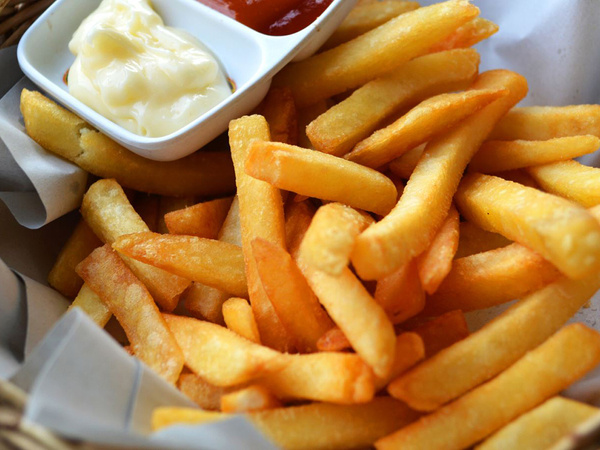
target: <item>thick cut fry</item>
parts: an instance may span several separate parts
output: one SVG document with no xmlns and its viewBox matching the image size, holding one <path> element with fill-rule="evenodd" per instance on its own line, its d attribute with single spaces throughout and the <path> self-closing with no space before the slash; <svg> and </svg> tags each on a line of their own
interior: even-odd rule
<svg viewBox="0 0 600 450">
<path fill-rule="evenodd" d="M 474 310 L 483 309 L 505 303 L 524 296 L 541 288 L 556 280 L 560 277 L 560 273 L 553 264 L 547 261 L 539 254 L 519 244 L 512 244 L 505 247 L 479 253 L 454 260 L 451 270 L 436 292 L 427 299 L 424 315 L 435 316 L 452 310 L 459 309 L 465 312 Z"/>
<path fill-rule="evenodd" d="M 455 257 L 457 259 L 472 255 L 478 253 L 484 252 L 509 245 L 512 242 L 500 234 L 490 232 L 483 229 L 470 222 L 461 222 L 459 229 L 459 242 Z"/>
<path fill-rule="evenodd" d="M 600 225 L 583 207 L 561 198 L 496 177 L 474 173 L 464 177 L 458 189 L 455 199 L 460 212 L 466 219 L 487 230 L 500 233 L 506 237 L 536 251 L 552 263 L 563 273 L 572 278 L 581 278 L 600 270 Z"/>
<path fill-rule="evenodd" d="M 572 106 L 521 107 L 512 109 L 498 124 L 489 137 L 490 140 L 502 140 L 507 141 L 520 139 L 525 140 L 546 140 L 561 137 L 583 135 L 592 135 L 600 137 L 600 105 L 576 105 Z"/>
<path fill-rule="evenodd" d="M 388 163 L 411 149 L 429 141 L 436 136 L 448 131 L 452 127 L 467 117 L 478 111 L 495 100 L 506 95 L 508 91 L 500 89 L 482 89 L 478 90 L 470 90 L 458 93 L 447 93 L 432 97 L 422 102 L 390 125 L 377 131 L 357 144 L 344 158 L 369 167 L 378 168 Z"/>
<path fill-rule="evenodd" d="M 232 204 L 233 197 L 227 197 L 225 198 L 199 203 L 186 208 L 170 212 L 164 215 L 164 220 L 169 233 L 173 234 L 188 235 L 211 239 L 216 239 Z"/>
<path fill-rule="evenodd" d="M 291 202 L 286 205 L 285 216 L 286 221 L 285 224 L 286 240 L 288 251 L 295 261 L 297 261 L 297 259 L 301 243 L 308 229 L 316 211 L 316 208 L 308 201 L 304 201 L 300 202 Z"/>
<path fill-rule="evenodd" d="M 447 92 L 466 88 L 478 73 L 479 55 L 474 49 L 466 50 L 456 50 L 423 56 L 412 60 L 391 73 L 371 81 L 353 92 L 349 97 L 329 109 L 309 124 L 306 132 L 315 148 L 326 153 L 342 156 L 351 150 L 354 145 L 371 134 L 388 118 L 401 111 L 413 106 L 431 96 Z"/>
<path fill-rule="evenodd" d="M 408 151 L 401 156 L 392 161 L 388 166 L 389 170 L 395 175 L 406 180 L 410 178 L 421 157 L 427 144 L 423 144 Z"/>
<path fill-rule="evenodd" d="M 115 316 L 125 331 L 135 355 L 169 382 L 176 383 L 184 364 L 184 360 L 182 352 L 162 317 L 150 294 L 146 288 L 127 267 L 120 257 L 107 244 L 95 250 L 77 267 L 77 271 L 87 284 L 101 299 Z"/>
<path fill-rule="evenodd" d="M 296 145 L 298 141 L 298 122 L 295 104 L 291 90 L 287 88 L 275 88 L 270 89 L 265 98 L 258 108 L 258 114 L 264 116 L 269 125 L 271 138 L 273 141 Z"/>
<path fill-rule="evenodd" d="M 280 246 L 285 247 L 285 236 L 283 206 L 280 191 L 269 184 L 251 177 L 244 172 L 250 145 L 256 140 L 269 140 L 269 131 L 267 123 L 263 117 L 255 115 L 243 117 L 230 123 L 229 134 L 230 144 L 236 176 L 237 193 L 240 205 L 240 217 L 242 241 L 250 301 L 263 344 L 281 351 L 289 351 L 292 347 L 291 340 L 278 317 L 263 288 L 252 253 L 251 241 L 256 238 L 261 238 Z"/>
<path fill-rule="evenodd" d="M 486 39 L 496 33 L 499 28 L 496 24 L 483 18 L 477 17 L 458 28 L 450 35 L 445 39 L 431 48 L 430 51 L 435 52 L 458 48 L 469 47 L 474 45 Z"/>
<path fill-rule="evenodd" d="M 425 357 L 425 351 L 424 342 L 418 334 L 411 332 L 405 332 L 398 335 L 396 339 L 395 356 L 393 365 L 389 375 L 383 378 L 375 378 L 375 385 L 376 391 L 383 389 L 389 382 L 399 376 L 417 363 Z"/>
<path fill-rule="evenodd" d="M 427 250 L 417 258 L 417 262 L 419 275 L 423 289 L 430 295 L 434 293 L 452 268 L 452 261 L 458 247 L 459 233 L 459 214 L 455 208 L 451 207 L 447 217 Z"/>
<path fill-rule="evenodd" d="M 23 90 L 21 97 L 21 109 L 28 135 L 47 150 L 71 161 L 92 174 L 105 178 L 115 178 L 122 186 L 145 192 L 171 196 L 214 196 L 232 193 L 234 189 L 234 178 L 230 155 L 226 152 L 197 152 L 187 157 L 175 161 L 167 162 L 152 161 L 131 152 L 95 130 L 84 121 L 56 104 L 39 93 Z"/>
<path fill-rule="evenodd" d="M 314 403 L 306 405 L 255 412 L 245 415 L 256 427 L 278 446 L 290 450 L 310 449 L 315 450 L 345 450 L 351 448 L 363 448 L 371 446 L 378 438 L 398 429 L 413 421 L 418 417 L 418 413 L 414 412 L 398 401 L 387 397 L 379 397 L 368 403 L 357 405 L 337 405 L 325 403 Z M 231 417 L 227 414 L 208 412 L 197 409 L 162 407 L 154 410 L 152 418 L 152 427 L 154 431 L 178 423 L 199 424 Z"/>
<path fill-rule="evenodd" d="M 80 290 L 69 309 L 77 307 L 81 308 L 99 327 L 104 328 L 112 316 L 112 313 L 109 308 L 105 305 L 97 294 L 87 285 L 83 284 Z"/>
<path fill-rule="evenodd" d="M 284 355 L 268 348 L 254 343 L 221 326 L 192 318 L 163 314 L 165 319 L 184 355 L 186 366 L 208 382 L 216 386 L 233 386 L 248 382 L 266 374 L 278 371 L 287 365 L 288 361 Z"/>
<path fill-rule="evenodd" d="M 483 144 L 469 164 L 469 170 L 473 172 L 479 172 L 488 174 L 562 161 L 592 153 L 600 147 L 600 140 L 597 136 L 585 135 L 550 139 L 545 141 L 527 141 L 523 140 L 507 141 L 489 141 Z"/>
<path fill-rule="evenodd" d="M 252 177 L 265 181 L 279 188 L 320 199 L 340 202 L 356 208 L 374 212 L 383 215 L 387 214 L 396 202 L 397 191 L 392 181 L 377 171 L 340 158 L 311 150 L 279 143 L 263 141 L 253 141 L 245 166 L 246 173 Z"/>
<path fill-rule="evenodd" d="M 487 72 L 481 75 L 471 88 L 476 89 L 494 89 L 505 88 L 509 90 L 509 94 L 487 106 L 465 120 L 451 131 L 435 139 L 428 144 L 397 205 L 384 219 L 370 227 L 357 238 L 352 257 L 352 263 L 362 279 L 377 279 L 391 273 L 426 249 L 448 212 L 452 199 L 467 163 L 501 116 L 527 94 L 527 85 L 525 79 L 519 75 L 509 71 L 497 70 Z M 422 217 L 428 217 L 427 221 L 423 222 Z"/>
<path fill-rule="evenodd" d="M 564 277 L 540 290 L 528 295 L 476 332 L 423 362 L 393 382 L 389 391 L 413 408 L 430 411 L 461 395 L 496 375 L 512 364 L 528 351 L 537 346 L 555 332 L 581 308 L 600 287 L 600 274 L 595 274 L 582 280 L 570 280 Z"/>
<path fill-rule="evenodd" d="M 590 418 L 594 415 L 600 413 L 599 409 L 589 405 L 560 397 L 554 397 L 541 405 L 510 423 L 475 448 L 479 450 L 495 450 L 525 448 L 533 450 L 544 450 L 549 448 L 576 427 Z"/>
<path fill-rule="evenodd" d="M 563 389 L 600 363 L 600 335 L 595 331 L 580 324 L 573 324 L 558 332 L 537 348 L 530 352 L 494 379 L 466 394 L 461 398 L 399 431 L 378 441 L 375 446 L 379 450 L 396 448 L 409 449 L 458 449 L 470 446 Z M 523 380 L 527 380 L 527 387 L 523 390 Z M 500 407 L 490 407 L 490 405 L 503 405 Z"/>
<path fill-rule="evenodd" d="M 425 305 L 425 294 L 419 278 L 417 261 L 416 259 L 399 268 L 393 273 L 377 281 L 374 298 L 384 309 L 394 324 L 401 323 L 422 311 Z"/>
<path fill-rule="evenodd" d="M 312 291 L 299 268 L 288 253 L 282 248 L 265 240 L 258 238 L 252 241 L 252 252 L 263 287 L 281 322 L 293 341 L 295 348 L 302 353 L 314 352 L 317 348 L 317 341 L 327 330 L 331 329 L 334 325 L 320 305 L 318 299 Z"/>
<path fill-rule="evenodd" d="M 49 285 L 68 298 L 75 298 L 83 285 L 83 280 L 75 273 L 75 267 L 96 248 L 103 244 L 85 222 L 82 219 L 77 225 L 69 238 L 61 250 L 48 276 L 48 281 Z"/>
<path fill-rule="evenodd" d="M 441 3 L 412 11 L 401 15 L 345 44 L 285 67 L 275 78 L 274 83 L 279 86 L 289 86 L 292 90 L 297 106 L 302 107 L 362 85 L 368 81 L 389 71 L 416 57 L 424 54 L 436 43 L 444 39 L 460 26 L 477 16 L 479 9 L 464 0 Z"/>
<path fill-rule="evenodd" d="M 543 189 L 548 192 L 574 201 L 586 207 L 591 207 L 600 204 L 600 169 L 583 165 L 575 161 L 563 161 L 529 168 L 528 172 Z"/>
<path fill-rule="evenodd" d="M 428 358 L 434 355 L 440 351 L 467 337 L 469 332 L 464 314 L 459 310 L 454 310 L 427 321 L 409 330 L 420 336 L 423 342 L 425 349 L 425 356 Z"/>
<path fill-rule="evenodd" d="M 121 236 L 113 243 L 113 247 L 118 251 L 132 258 L 159 268 L 187 279 L 197 281 L 207 285 L 221 289 L 234 295 L 245 297 L 247 293 L 243 254 L 240 247 L 222 241 L 200 238 L 193 236 L 171 235 L 163 235 L 149 232 Z"/>
<path fill-rule="evenodd" d="M 193 373 L 187 373 L 180 376 L 177 385 L 180 391 L 197 404 L 200 408 L 208 410 L 219 410 L 221 406 L 221 397 L 237 388 L 227 387 L 221 387 L 215 386 Z"/>
<path fill-rule="evenodd" d="M 307 135 L 307 126 L 318 117 L 326 112 L 330 108 L 332 101 L 324 100 L 298 110 L 298 141 L 296 145 L 305 148 L 314 148 Z"/>
<path fill-rule="evenodd" d="M 345 350 L 351 349 L 351 344 L 346 337 L 342 330 L 338 327 L 334 327 L 329 330 L 322 335 L 317 342 L 317 347 L 319 351 L 332 352 L 337 352 Z"/>
<path fill-rule="evenodd" d="M 228 328 L 243 337 L 260 345 L 260 338 L 258 330 L 251 307 L 245 299 L 239 298 L 230 298 L 223 303 L 222 310 L 224 321 Z"/>
<path fill-rule="evenodd" d="M 302 250 L 303 256 L 308 264 L 331 275 L 339 275 L 349 263 L 350 255 L 356 236 L 374 221 L 370 216 L 338 203 L 329 203 L 318 209 L 302 242 Z"/>
<path fill-rule="evenodd" d="M 221 396 L 221 404 L 220 408 L 223 413 L 237 413 L 254 411 L 258 411 L 282 407 L 281 403 L 266 387 L 259 385 L 253 385 Z"/>
<path fill-rule="evenodd" d="M 120 236 L 132 233 L 147 232 L 148 227 L 134 210 L 122 189 L 115 180 L 99 180 L 92 185 L 84 196 L 81 207 L 81 212 L 88 225 L 103 242 L 111 244 Z M 190 284 L 189 280 L 128 258 L 123 259 L 137 277 L 143 282 L 158 305 L 166 311 L 172 311 L 177 304 L 180 296 Z"/>
<path fill-rule="evenodd" d="M 157 232 L 163 234 L 169 233 L 169 230 L 166 224 L 165 217 L 168 214 L 172 212 L 182 210 L 192 206 L 196 203 L 195 197 L 190 196 L 184 197 L 161 196 L 159 199 L 158 210 L 158 219 Z M 173 233 L 176 234 L 187 234 L 185 233 Z"/>
</svg>

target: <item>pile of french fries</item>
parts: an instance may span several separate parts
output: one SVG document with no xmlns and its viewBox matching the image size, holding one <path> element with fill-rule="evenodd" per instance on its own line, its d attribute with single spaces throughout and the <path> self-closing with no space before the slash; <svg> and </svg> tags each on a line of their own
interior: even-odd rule
<svg viewBox="0 0 600 450">
<path fill-rule="evenodd" d="M 232 165 L 227 154 L 205 151 L 175 163 L 151 163 L 131 154 L 38 93 L 23 91 L 22 110 L 28 133 L 42 145 L 101 177 L 86 192 L 81 208 L 82 219 L 51 271 L 48 281 L 104 328 L 114 316 L 126 334 L 126 349 L 195 401 L 201 409 L 159 408 L 153 415 L 154 430 L 176 423 L 200 424 L 242 414 L 276 444 L 286 449 L 317 448 L 439 449 L 464 448 L 549 448 L 600 411 L 595 408 L 556 395 L 600 363 L 600 334 L 580 324 L 564 325 L 600 288 L 600 169 L 585 167 L 572 159 L 600 148 L 600 105 L 515 108 L 527 93 L 527 83 L 521 75 L 504 69 L 478 74 L 479 54 L 469 47 L 497 31 L 468 0 L 455 0 L 421 8 L 414 1 L 361 0 L 319 54 L 283 69 L 257 113 L 232 121 L 228 130 Z M 481 329 L 470 335 L 463 313 L 505 303 L 521 299 Z"/>
</svg>

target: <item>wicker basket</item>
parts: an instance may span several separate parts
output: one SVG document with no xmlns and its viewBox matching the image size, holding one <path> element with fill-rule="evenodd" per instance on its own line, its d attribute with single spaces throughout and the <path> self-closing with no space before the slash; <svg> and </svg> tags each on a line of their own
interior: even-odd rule
<svg viewBox="0 0 600 450">
<path fill-rule="evenodd" d="M 4 48 L 13 45 L 17 44 L 21 37 L 36 18 L 52 4 L 55 0 L 0 0 L 0 48 Z"/>
</svg>

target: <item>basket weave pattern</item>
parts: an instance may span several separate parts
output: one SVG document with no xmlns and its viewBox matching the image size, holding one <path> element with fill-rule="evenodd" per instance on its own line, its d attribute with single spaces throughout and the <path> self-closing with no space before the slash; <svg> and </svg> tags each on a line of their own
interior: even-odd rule
<svg viewBox="0 0 600 450">
<path fill-rule="evenodd" d="M 17 44 L 21 37 L 37 17 L 49 7 L 55 0 L 0 0 L 0 48 L 4 48 Z"/>
</svg>

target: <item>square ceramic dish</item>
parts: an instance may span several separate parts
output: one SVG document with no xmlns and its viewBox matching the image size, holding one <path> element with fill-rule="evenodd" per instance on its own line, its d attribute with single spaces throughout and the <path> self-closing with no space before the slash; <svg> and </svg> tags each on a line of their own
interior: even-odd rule
<svg viewBox="0 0 600 450">
<path fill-rule="evenodd" d="M 317 20 L 303 30 L 287 36 L 269 36 L 255 31 L 228 17 L 194 0 L 153 0 L 152 5 L 168 26 L 185 30 L 205 44 L 220 61 L 227 76 L 233 80 L 237 88 L 233 94 L 220 104 L 181 129 L 164 137 L 144 137 L 128 131 L 104 117 L 69 94 L 67 85 L 63 81 L 63 76 L 75 59 L 68 49 L 68 43 L 81 22 L 99 5 L 100 0 L 57 0 L 30 28 L 22 38 L 18 48 L 18 60 L 23 71 L 30 79 L 64 106 L 131 151 L 150 159 L 165 161 L 178 159 L 194 152 L 227 129 L 229 121 L 251 111 L 265 96 L 274 75 L 289 61 L 306 57 L 315 52 L 337 27 L 357 0 L 335 0 Z"/>
</svg>

